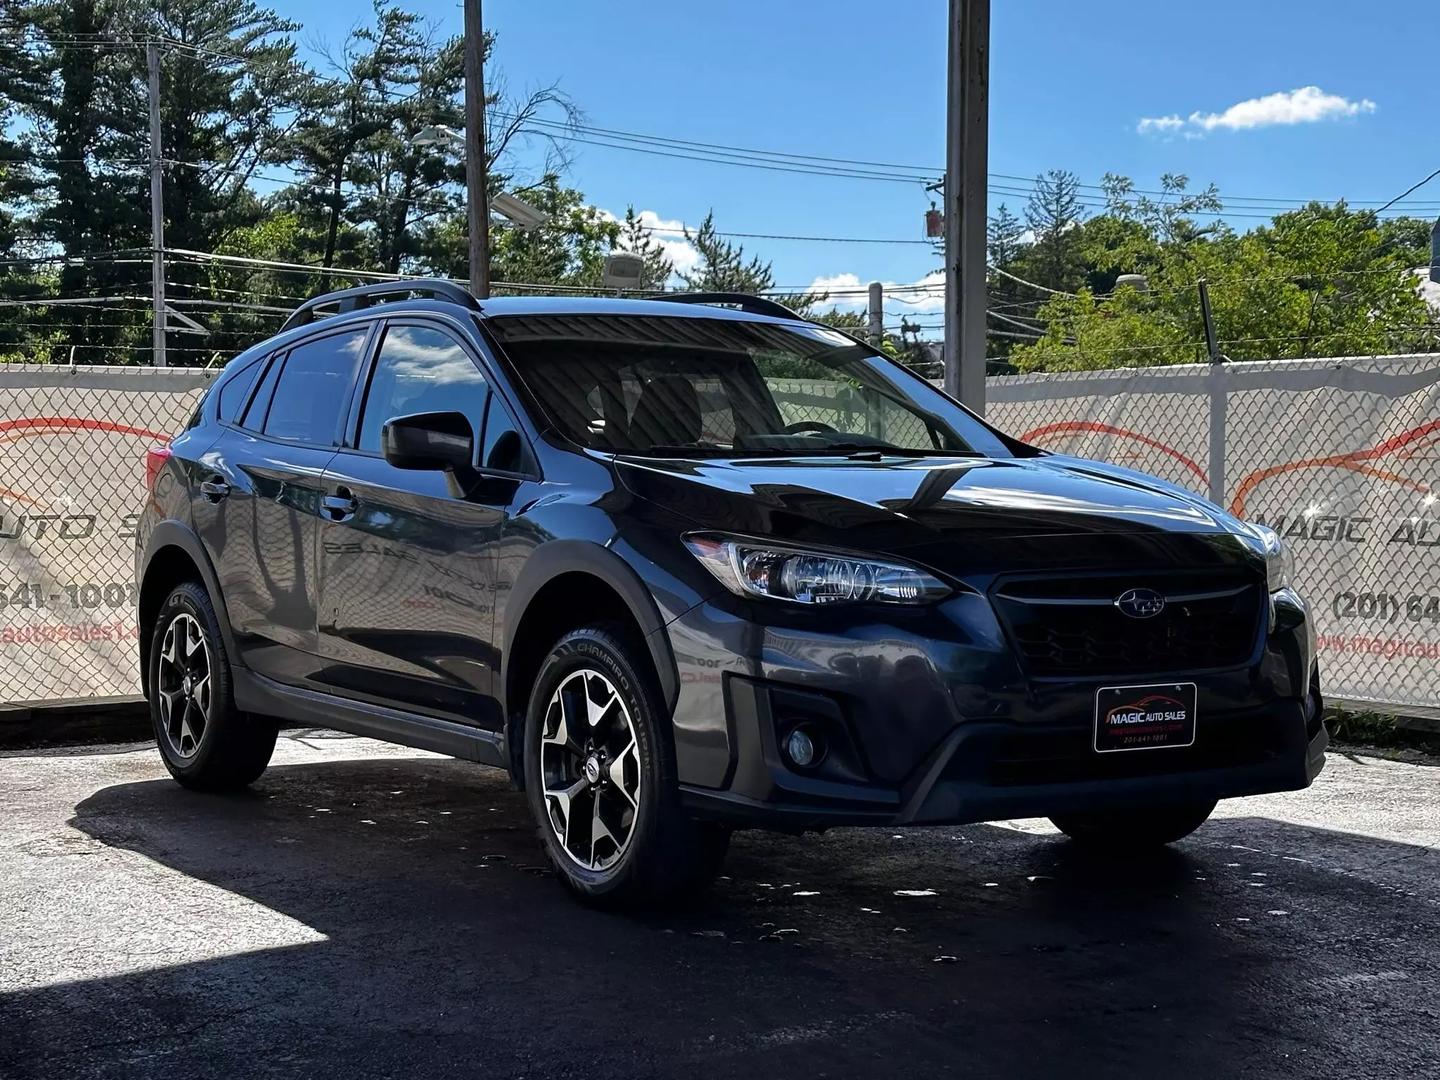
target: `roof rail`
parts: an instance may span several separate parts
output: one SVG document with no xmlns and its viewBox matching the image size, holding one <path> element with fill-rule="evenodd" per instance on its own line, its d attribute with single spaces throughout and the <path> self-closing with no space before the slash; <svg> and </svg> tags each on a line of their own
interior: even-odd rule
<svg viewBox="0 0 1440 1080">
<path fill-rule="evenodd" d="M 318 308 L 338 305 L 338 313 L 345 313 L 370 306 L 386 298 L 418 296 L 460 304 L 476 312 L 481 310 L 479 303 L 465 288 L 451 281 L 440 279 L 415 279 L 378 283 L 328 292 L 305 301 L 290 314 L 281 328 L 280 333 L 313 322 Z"/>
<path fill-rule="evenodd" d="M 664 293 L 647 296 L 643 299 L 680 303 L 694 304 L 733 305 L 748 313 L 804 321 L 805 317 L 773 300 L 763 297 L 737 292 L 685 292 L 681 293 Z"/>
</svg>

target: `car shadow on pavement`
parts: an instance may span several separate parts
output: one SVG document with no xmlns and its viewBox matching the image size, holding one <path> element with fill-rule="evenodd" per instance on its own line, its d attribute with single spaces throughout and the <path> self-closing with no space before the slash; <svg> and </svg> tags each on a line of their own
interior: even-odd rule
<svg viewBox="0 0 1440 1080">
<path fill-rule="evenodd" d="M 184 905 L 185 924 L 154 926 L 140 909 L 118 926 L 91 924 L 82 948 L 120 953 L 122 974 L 17 993 L 0 1002 L 0 1075 L 587 1076 L 867 1076 L 928 1072 L 1008 1076 L 1305 1075 L 1297 1063 L 1341 1062 L 1364 1048 L 1334 1026 L 1345 972 L 1405 970 L 1403 926 L 1420 901 L 1395 896 L 1385 912 L 1370 885 L 1279 854 L 1323 842 L 1317 831 L 1256 818 L 1215 821 L 1192 841 L 1141 860 L 1095 860 L 1057 839 L 994 826 L 832 832 L 820 837 L 738 835 L 724 877 L 703 901 L 683 912 L 620 916 L 583 909 L 550 877 L 523 799 L 499 773 L 444 758 L 378 758 L 273 766 L 249 793 L 227 797 L 193 794 L 164 779 L 110 786 L 79 802 L 70 825 L 104 845 L 137 853 L 160 867 L 172 900 L 194 879 L 259 905 L 238 923 L 208 912 L 202 897 Z M 169 933 L 200 942 L 201 959 L 165 967 L 146 963 L 146 942 Z M 255 929 L 288 918 L 314 932 L 306 943 L 280 946 Z M 86 888 L 129 889 L 124 860 Z M 1364 929 L 1325 921 L 1369 904 Z M 1407 856 L 1404 846 L 1348 836 L 1348 842 Z M 1390 992 L 1384 979 L 1354 984 L 1373 997 Z"/>
</svg>

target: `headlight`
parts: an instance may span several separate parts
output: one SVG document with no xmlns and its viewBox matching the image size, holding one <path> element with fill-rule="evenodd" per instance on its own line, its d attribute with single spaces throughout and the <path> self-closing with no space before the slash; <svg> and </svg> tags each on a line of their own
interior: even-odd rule
<svg viewBox="0 0 1440 1080">
<path fill-rule="evenodd" d="M 786 547 L 716 534 L 690 534 L 683 539 L 691 551 L 728 590 L 742 597 L 761 597 L 815 605 L 863 602 L 922 604 L 949 594 L 950 588 L 923 570 L 896 563 Z"/>
<path fill-rule="evenodd" d="M 1265 559 L 1269 591 L 1273 593 L 1292 584 L 1293 578 L 1293 560 L 1288 546 L 1275 530 L 1267 526 L 1251 524 L 1251 527 L 1260 538 L 1260 550 Z"/>
</svg>

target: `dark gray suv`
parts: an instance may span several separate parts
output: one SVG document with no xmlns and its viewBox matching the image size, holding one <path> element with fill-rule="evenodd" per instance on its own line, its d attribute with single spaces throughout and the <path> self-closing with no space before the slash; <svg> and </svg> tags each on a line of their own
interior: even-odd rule
<svg viewBox="0 0 1440 1080">
<path fill-rule="evenodd" d="M 1200 826 L 1219 798 L 1305 787 L 1322 767 L 1326 741 L 1311 627 L 1278 538 L 1179 488 L 1128 470 L 1046 453 L 1004 435 L 871 347 L 760 298 L 706 294 L 652 300 L 474 299 L 448 282 L 407 282 L 332 293 L 303 304 L 275 337 L 233 359 L 181 433 L 147 459 L 150 491 L 136 542 L 144 677 L 162 757 L 176 779 L 193 789 L 230 790 L 259 778 L 282 722 L 323 725 L 502 767 L 527 793 L 545 846 L 563 882 L 594 903 L 656 902 L 694 890 L 716 874 L 733 828 L 932 824 L 1044 815 L 1085 845 L 1131 846 L 1172 842 Z"/>
</svg>

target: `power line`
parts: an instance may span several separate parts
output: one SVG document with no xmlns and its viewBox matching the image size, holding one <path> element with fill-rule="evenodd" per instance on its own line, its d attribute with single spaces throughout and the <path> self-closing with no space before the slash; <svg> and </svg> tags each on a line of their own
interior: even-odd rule
<svg viewBox="0 0 1440 1080">
<path fill-rule="evenodd" d="M 573 132 L 625 142 L 643 143 L 672 148 L 700 151 L 722 157 L 732 157 L 804 165 L 810 162 L 812 167 L 871 173 L 878 170 L 894 175 L 903 174 L 908 181 L 930 182 L 941 170 L 854 159 L 789 153 L 644 134 L 617 129 L 534 118 L 526 122 L 547 129 L 547 133 L 566 133 Z M 502 118 L 515 119 L 512 113 L 496 112 Z"/>
<path fill-rule="evenodd" d="M 663 146 L 717 152 L 723 155 L 784 162 L 809 162 L 840 167 L 859 167 L 865 171 L 876 169 L 905 174 L 906 180 L 926 180 L 943 174 L 943 168 L 811 154 L 799 154 L 649 134 L 600 126 L 534 119 L 530 123 L 550 129 L 576 132 L 626 142 L 641 142 Z M 1262 204 L 1244 209 L 1272 208 L 1280 210 L 1303 207 L 1313 202 L 1330 202 L 1334 200 L 1301 199 L 1270 196 L 1223 195 L 1222 201 Z M 1015 181 L 1027 186 L 1021 191 L 1015 191 L 1014 184 L 992 184 L 992 189 L 1000 193 L 1029 195 L 1034 192 L 1037 178 L 993 172 L 986 175 L 989 180 Z M 1132 187 L 1131 194 L 1174 198 L 1178 192 Z M 1103 193 L 1107 189 L 1102 185 L 1076 182 L 1078 187 Z M 1090 195 L 1086 200 L 1096 206 L 1108 205 L 1105 200 Z M 1346 199 L 1347 204 L 1357 206 L 1380 201 Z M 1415 189 L 1380 207 L 1387 209 Z M 513 115 L 497 111 L 495 115 L 513 119 Z"/>
<path fill-rule="evenodd" d="M 823 175 L 897 183 L 927 182 L 943 173 L 943 169 L 885 161 L 787 152 L 654 135 L 620 129 L 531 118 L 526 123 L 542 129 L 540 133 L 565 141 L 661 156 L 811 175 Z M 30 43 L 55 47 L 61 43 L 92 49 L 134 48 L 156 41 L 168 47 L 233 64 L 250 64 L 253 59 L 164 35 L 151 38 L 69 34 L 33 38 Z M 1190 216 L 1265 219 L 1275 215 L 1244 212 L 1269 208 L 1281 213 L 1322 200 L 1266 196 L 1224 195 L 1226 202 L 1251 204 L 1239 210 L 1193 211 Z M 1013 182 L 992 184 L 993 193 L 1028 198 L 1034 193 L 1036 178 L 1004 173 L 989 173 L 991 180 Z M 296 75 L 369 93 L 366 85 L 317 72 L 292 58 Z M 1439 170 L 1374 211 L 1377 215 L 1390 210 L 1419 187 L 1440 174 Z M 423 92 L 419 89 L 404 95 L 379 94 L 380 103 L 400 102 Z M 1170 198 L 1178 193 L 1132 187 L 1133 194 Z M 1107 208 L 1108 203 L 1093 196 L 1082 198 L 1082 205 L 1095 209 Z M 1400 211 L 1425 212 L 1440 204 L 1415 204 Z M 1104 185 L 1077 182 L 1078 188 L 1104 193 Z M 1344 200 L 1358 208 L 1376 200 Z M 33 26 L 11 23 L 11 28 L 33 31 Z M 497 117 L 514 119 L 513 114 L 492 110 Z M 1027 186 L 1017 191 L 1014 181 Z M 267 47 L 282 50 L 282 44 Z M 0 42 L 14 48 L 16 43 Z"/>
<path fill-rule="evenodd" d="M 892 175 L 876 172 L 805 167 L 799 163 L 789 165 L 747 160 L 734 160 L 718 156 L 708 156 L 652 147 L 588 139 L 576 135 L 554 134 L 558 140 L 667 158 L 705 162 L 792 174 L 865 180 L 912 185 L 923 182 L 923 178 Z"/>
<path fill-rule="evenodd" d="M 1377 214 L 1387 209 L 1430 181 L 1440 175 L 1440 169 L 1437 169 L 1421 180 L 1381 207 Z"/>
</svg>

